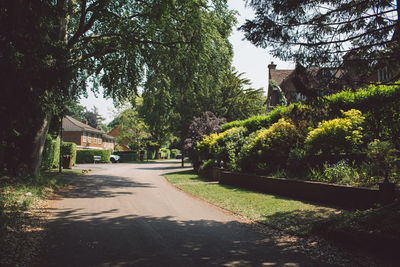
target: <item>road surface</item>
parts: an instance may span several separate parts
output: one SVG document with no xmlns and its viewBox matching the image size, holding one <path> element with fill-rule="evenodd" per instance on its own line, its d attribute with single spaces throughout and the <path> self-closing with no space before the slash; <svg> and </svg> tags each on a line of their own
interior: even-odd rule
<svg viewBox="0 0 400 267">
<path fill-rule="evenodd" d="M 181 170 L 180 163 L 176 162 L 140 164 L 118 164 L 98 165 L 94 173 L 71 181 L 75 188 L 62 196 L 53 206 L 47 234 L 37 266 L 321 266 L 325 265 L 280 243 L 266 235 L 258 232 L 235 216 L 223 212 L 176 189 L 163 178 L 161 174 Z"/>
</svg>

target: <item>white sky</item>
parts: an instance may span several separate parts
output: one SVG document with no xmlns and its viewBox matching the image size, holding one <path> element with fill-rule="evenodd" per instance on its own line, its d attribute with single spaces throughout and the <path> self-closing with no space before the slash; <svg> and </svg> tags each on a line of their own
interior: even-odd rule
<svg viewBox="0 0 400 267">
<path fill-rule="evenodd" d="M 232 36 L 229 38 L 233 46 L 234 52 L 233 65 L 239 73 L 244 73 L 243 78 L 247 78 L 252 82 L 251 87 L 256 88 L 264 88 L 265 91 L 267 86 L 268 70 L 267 66 L 272 60 L 276 63 L 278 69 L 294 68 L 294 65 L 271 57 L 265 49 L 257 48 L 246 40 L 242 40 L 244 37 L 242 32 L 237 31 L 237 28 L 244 23 L 246 19 L 252 19 L 254 16 L 254 12 L 249 8 L 245 8 L 245 4 L 244 0 L 228 0 L 228 4 L 231 9 L 239 11 L 238 20 L 238 24 L 234 27 Z M 93 93 L 89 90 L 88 98 L 83 97 L 80 101 L 80 104 L 90 109 L 96 106 L 100 114 L 106 119 L 106 123 L 110 122 L 114 116 L 116 111 L 112 99 L 104 99 L 99 93 L 96 98 Z"/>
</svg>

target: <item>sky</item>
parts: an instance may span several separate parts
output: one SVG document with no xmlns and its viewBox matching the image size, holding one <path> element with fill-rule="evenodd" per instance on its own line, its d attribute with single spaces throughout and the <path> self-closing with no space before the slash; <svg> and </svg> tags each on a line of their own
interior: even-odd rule
<svg viewBox="0 0 400 267">
<path fill-rule="evenodd" d="M 277 65 L 277 69 L 283 69 L 294 68 L 293 64 L 281 61 L 269 55 L 267 49 L 257 48 L 248 41 L 242 39 L 244 38 L 243 33 L 237 30 L 238 27 L 244 23 L 246 19 L 250 19 L 254 17 L 254 12 L 248 6 L 246 9 L 244 0 L 228 0 L 228 4 L 230 9 L 236 10 L 240 13 L 237 17 L 238 23 L 233 29 L 233 33 L 229 39 L 233 46 L 234 54 L 233 61 L 233 65 L 239 73 L 244 73 L 242 77 L 250 80 L 252 88 L 262 88 L 267 91 L 268 73 L 268 66 L 273 60 Z M 97 108 L 99 113 L 105 118 L 105 122 L 108 123 L 112 120 L 116 113 L 116 110 L 111 99 L 104 99 L 101 94 L 95 95 L 89 90 L 88 98 L 82 97 L 79 103 L 91 110 L 95 105 Z"/>
</svg>

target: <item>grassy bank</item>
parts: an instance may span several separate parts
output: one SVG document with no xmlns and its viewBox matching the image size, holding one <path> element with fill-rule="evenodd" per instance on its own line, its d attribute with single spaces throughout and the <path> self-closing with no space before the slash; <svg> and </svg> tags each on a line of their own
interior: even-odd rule
<svg viewBox="0 0 400 267">
<path fill-rule="evenodd" d="M 234 187 L 222 185 L 214 183 L 210 183 L 204 178 L 191 171 L 175 173 L 165 175 L 168 180 L 179 188 L 195 196 L 206 200 L 211 203 L 235 213 L 245 216 L 255 221 L 266 224 L 275 228 L 299 235 L 305 235 L 309 234 L 314 224 L 323 221 L 332 216 L 342 213 L 341 210 L 282 197 L 260 193 Z"/>
<path fill-rule="evenodd" d="M 365 251 L 371 255 L 375 255 L 389 263 L 398 262 L 399 257 L 397 252 L 400 239 L 400 205 L 399 201 L 387 206 L 361 211 L 351 211 L 341 210 L 277 196 L 255 192 L 234 187 L 211 183 L 206 179 L 198 175 L 193 170 L 165 175 L 168 180 L 179 188 L 193 195 L 230 211 L 247 217 L 255 221 L 266 224 L 271 227 L 297 235 L 304 236 L 316 235 L 353 249 Z"/>
<path fill-rule="evenodd" d="M 46 198 L 53 191 L 65 185 L 64 177 L 67 175 L 78 175 L 82 170 L 64 170 L 62 174 L 60 174 L 55 171 L 50 171 L 42 173 L 40 177 L 34 178 L 19 178 L 4 176 L 0 178 L 0 237 L 7 231 L 13 231 L 16 226 L 18 219 L 22 213 L 28 211 L 36 201 Z"/>
</svg>

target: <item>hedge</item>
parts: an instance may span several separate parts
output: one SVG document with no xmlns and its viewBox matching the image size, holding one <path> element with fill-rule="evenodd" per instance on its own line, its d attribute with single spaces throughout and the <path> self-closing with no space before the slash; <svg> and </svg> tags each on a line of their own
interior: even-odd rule
<svg viewBox="0 0 400 267">
<path fill-rule="evenodd" d="M 120 162 L 127 162 L 138 161 L 140 160 L 139 155 L 137 152 L 138 151 L 117 151 L 119 152 L 114 152 L 114 154 L 120 156 Z"/>
<path fill-rule="evenodd" d="M 58 168 L 59 164 L 60 150 L 60 138 L 58 137 L 54 139 L 50 136 L 52 135 L 47 135 L 43 152 L 43 154 L 41 166 L 42 169 L 47 170 L 54 168 Z"/>
<path fill-rule="evenodd" d="M 110 150 L 96 150 L 92 149 L 94 150 L 77 150 L 76 163 L 94 163 L 93 156 L 101 156 L 101 162 L 108 163 L 110 162 L 110 157 L 111 153 Z"/>
<path fill-rule="evenodd" d="M 72 158 L 72 166 L 74 166 L 76 162 L 77 148 L 76 144 L 72 142 L 63 142 L 61 150 L 62 154 L 62 156 L 71 156 Z"/>
<path fill-rule="evenodd" d="M 169 149 L 165 148 L 161 148 L 160 150 L 161 158 L 164 159 L 170 159 L 171 155 L 171 151 Z"/>
</svg>

